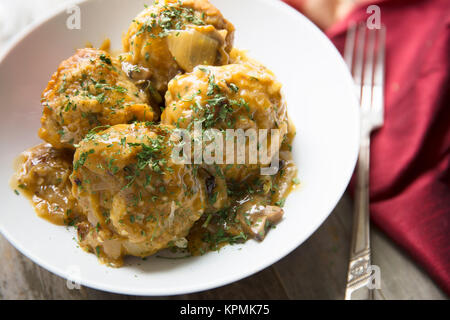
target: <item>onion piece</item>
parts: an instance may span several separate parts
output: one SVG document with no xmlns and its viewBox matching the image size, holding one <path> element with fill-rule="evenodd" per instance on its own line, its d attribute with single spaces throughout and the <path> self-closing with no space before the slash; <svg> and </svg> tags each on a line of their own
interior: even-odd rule
<svg viewBox="0 0 450 320">
<path fill-rule="evenodd" d="M 167 42 L 169 50 L 176 61 L 181 68 L 190 73 L 197 65 L 213 65 L 216 61 L 218 49 L 220 44 L 219 41 L 194 29 L 175 31 L 170 33 L 167 38 Z"/>
<path fill-rule="evenodd" d="M 113 239 L 109 240 L 105 240 L 103 243 L 103 248 L 106 255 L 112 259 L 117 259 L 121 256 L 121 252 L 122 246 L 120 241 L 118 240 Z"/>
</svg>

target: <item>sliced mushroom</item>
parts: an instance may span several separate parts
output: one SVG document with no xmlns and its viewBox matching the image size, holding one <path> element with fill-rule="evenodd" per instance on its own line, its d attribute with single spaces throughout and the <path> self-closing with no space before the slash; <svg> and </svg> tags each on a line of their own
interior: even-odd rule
<svg viewBox="0 0 450 320">
<path fill-rule="evenodd" d="M 281 219 L 284 213 L 283 209 L 277 206 L 271 206 L 253 205 L 249 209 L 239 213 L 238 217 L 246 233 L 260 241 L 264 240 L 269 226 L 278 223 Z"/>
<path fill-rule="evenodd" d="M 228 194 L 228 190 L 226 182 L 224 178 L 219 176 L 212 175 L 208 170 L 202 168 L 200 171 L 200 175 L 204 180 L 207 193 L 208 197 L 208 208 L 212 211 L 216 211 L 221 209 L 225 207 L 229 204 Z"/>
<path fill-rule="evenodd" d="M 272 202 L 276 203 L 277 202 L 281 201 L 286 198 L 290 191 L 292 187 L 292 182 L 297 176 L 297 169 L 295 165 L 292 160 L 282 160 L 283 162 L 282 166 L 283 172 L 283 176 L 277 176 L 274 182 L 278 187 L 272 197 Z M 279 156 L 282 156 L 281 151 Z M 280 163 L 281 165 L 281 160 Z"/>
<path fill-rule="evenodd" d="M 90 227 L 88 223 L 86 222 L 82 222 L 78 224 L 77 225 L 77 231 L 78 237 L 80 240 L 84 240 L 88 233 L 89 233 Z"/>
<path fill-rule="evenodd" d="M 140 80 L 136 82 L 136 85 L 140 86 L 140 87 L 143 91 L 148 93 L 152 100 L 155 104 L 160 105 L 163 101 L 163 99 L 161 95 L 154 87 L 151 81 L 149 80 Z"/>
<path fill-rule="evenodd" d="M 210 197 L 212 195 L 214 188 L 215 190 L 216 185 L 215 181 L 215 177 L 211 175 L 205 179 L 205 182 L 207 193 Z"/>
<path fill-rule="evenodd" d="M 275 224 L 279 222 L 282 218 L 284 213 L 283 209 L 277 206 L 266 206 L 264 210 L 264 214 L 267 218 L 267 219 L 271 224 Z"/>
<path fill-rule="evenodd" d="M 178 248 L 182 248 L 183 249 L 188 247 L 188 240 L 184 237 L 180 238 L 179 238 L 175 240 L 174 241 L 174 246 Z"/>
<path fill-rule="evenodd" d="M 127 62 L 122 62 L 122 69 L 128 76 L 131 80 L 137 81 L 141 81 L 150 79 L 152 75 L 151 71 L 149 69 L 142 66 L 138 66 Z"/>
</svg>

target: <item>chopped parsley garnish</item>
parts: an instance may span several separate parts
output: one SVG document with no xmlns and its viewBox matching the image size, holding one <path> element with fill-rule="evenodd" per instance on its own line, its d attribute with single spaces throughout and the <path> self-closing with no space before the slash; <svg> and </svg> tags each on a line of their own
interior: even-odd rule
<svg viewBox="0 0 450 320">
<path fill-rule="evenodd" d="M 153 172 L 161 174 L 163 173 L 165 165 L 167 161 L 162 153 L 165 148 L 164 137 L 159 135 L 159 136 L 155 138 L 151 138 L 147 137 L 146 143 L 128 143 L 128 146 L 134 148 L 141 148 L 141 150 L 137 153 L 136 158 L 137 162 L 135 164 L 127 166 L 124 170 L 129 174 L 126 178 L 129 182 L 125 185 L 124 189 L 130 187 L 141 174 L 144 169 L 148 168 L 152 170 Z M 150 185 L 151 176 L 146 175 L 145 180 L 146 178 L 144 187 Z"/>
<path fill-rule="evenodd" d="M 100 246 L 96 246 L 95 249 L 97 257 L 101 256 L 100 255 Z"/>
<path fill-rule="evenodd" d="M 100 57 L 101 60 L 107 64 L 110 65 L 112 64 L 111 59 L 104 54 L 101 54 Z"/>
<path fill-rule="evenodd" d="M 84 152 L 82 153 L 77 161 L 76 160 L 74 164 L 74 168 L 75 172 L 77 170 L 84 165 L 89 155 L 94 153 L 95 151 L 92 149 L 88 150 L 90 151 Z"/>
<path fill-rule="evenodd" d="M 275 202 L 275 206 L 276 205 L 280 207 L 284 207 L 286 199 L 284 198 L 280 199 L 279 201 Z"/>
<path fill-rule="evenodd" d="M 235 84 L 231 83 L 229 85 L 228 83 L 228 87 L 235 93 L 236 93 L 240 90 L 239 89 Z"/>
<path fill-rule="evenodd" d="M 139 25 L 141 25 L 136 35 L 137 36 L 145 32 L 151 33 L 150 37 L 154 38 L 158 37 L 162 38 L 167 36 L 172 30 L 182 30 L 186 24 L 205 25 L 203 20 L 205 16 L 204 14 L 199 16 L 192 8 L 184 8 L 181 2 L 176 4 L 168 4 L 162 5 L 162 9 L 160 10 L 159 15 L 153 13 L 149 15 L 152 18 L 142 23 L 135 20 L 132 21 Z M 161 31 L 156 35 L 152 33 L 157 27 L 159 27 Z"/>
</svg>

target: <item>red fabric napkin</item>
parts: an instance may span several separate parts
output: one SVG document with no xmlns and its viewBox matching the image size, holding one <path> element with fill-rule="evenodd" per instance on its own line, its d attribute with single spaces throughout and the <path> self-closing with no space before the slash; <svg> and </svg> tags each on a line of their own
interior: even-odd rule
<svg viewBox="0 0 450 320">
<path fill-rule="evenodd" d="M 385 97 L 386 109 L 384 127 L 372 135 L 370 179 L 371 218 L 373 222 L 415 258 L 450 296 L 450 0 L 378 0 L 358 5 L 343 19 L 327 29 L 326 33 L 340 51 L 343 52 L 347 26 L 350 21 L 364 21 L 370 16 L 365 12 L 369 4 L 379 5 L 381 12 L 381 21 L 387 28 L 386 79 L 386 92 Z M 317 0 L 283 0 L 301 11 L 307 1 Z"/>
</svg>

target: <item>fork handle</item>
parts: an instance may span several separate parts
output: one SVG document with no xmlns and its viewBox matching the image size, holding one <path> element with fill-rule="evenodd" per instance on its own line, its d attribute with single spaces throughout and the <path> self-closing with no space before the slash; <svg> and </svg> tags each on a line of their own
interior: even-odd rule
<svg viewBox="0 0 450 320">
<path fill-rule="evenodd" d="M 370 251 L 369 220 L 370 216 L 369 211 L 369 179 L 370 157 L 370 139 L 369 134 L 362 134 L 361 141 L 360 150 L 358 159 L 355 195 L 354 217 L 353 226 L 353 232 L 351 250 L 351 257 L 355 256 L 367 251 Z"/>
<path fill-rule="evenodd" d="M 349 267 L 348 270 L 347 285 L 345 299 L 351 299 L 351 294 L 355 291 L 369 284 L 371 273 L 369 269 L 371 265 L 369 218 L 369 181 L 370 147 L 370 132 L 363 132 L 361 135 L 361 141 L 357 167 L 354 213 L 353 216 L 353 228 Z M 372 292 L 369 292 L 369 298 L 372 298 Z"/>
</svg>

